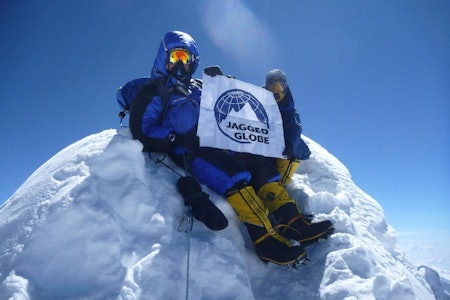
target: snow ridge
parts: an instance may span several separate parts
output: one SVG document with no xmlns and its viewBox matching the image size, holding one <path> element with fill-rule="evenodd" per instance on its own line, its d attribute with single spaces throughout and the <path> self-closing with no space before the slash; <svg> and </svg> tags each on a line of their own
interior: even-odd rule
<svg viewBox="0 0 450 300">
<path fill-rule="evenodd" d="M 142 144 L 131 139 L 129 131 L 125 129 L 118 131 L 111 129 L 87 137 L 65 148 L 36 170 L 11 198 L 0 207 L 0 299 L 185 299 L 188 235 L 177 230 L 183 211 L 182 200 L 175 187 L 178 175 L 161 164 L 156 164 L 142 153 Z M 340 299 L 348 297 L 363 299 L 449 299 L 449 284 L 428 267 L 416 269 L 407 259 L 398 245 L 395 232 L 385 219 L 382 207 L 354 184 L 346 167 L 317 143 L 304 136 L 313 154 L 310 160 L 303 161 L 288 190 L 306 213 L 315 213 L 317 219 L 328 218 L 334 222 L 337 231 L 329 238 L 306 248 L 311 262 L 296 270 L 261 262 L 256 256 L 245 230 L 224 198 L 204 187 L 211 199 L 227 216 L 230 225 L 224 230 L 215 233 L 196 221 L 190 236 L 190 255 L 189 294 L 197 299 Z M 167 158 L 166 163 L 176 168 Z"/>
</svg>

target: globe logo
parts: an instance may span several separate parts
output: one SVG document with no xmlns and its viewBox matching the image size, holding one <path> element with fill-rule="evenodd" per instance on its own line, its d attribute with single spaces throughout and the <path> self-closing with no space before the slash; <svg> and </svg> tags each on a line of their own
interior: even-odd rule
<svg viewBox="0 0 450 300">
<path fill-rule="evenodd" d="M 242 143 L 249 143 L 256 142 L 268 144 L 269 124 L 269 120 L 264 107 L 257 98 L 248 92 L 238 89 L 231 89 L 220 95 L 216 102 L 214 107 L 215 119 L 220 130 L 224 135 L 237 142 Z M 254 121 L 245 121 L 245 117 L 235 118 L 230 117 L 231 114 L 237 114 L 247 106 L 251 108 L 259 122 L 255 127 Z M 222 122 L 227 119 L 233 119 L 226 122 Z"/>
</svg>

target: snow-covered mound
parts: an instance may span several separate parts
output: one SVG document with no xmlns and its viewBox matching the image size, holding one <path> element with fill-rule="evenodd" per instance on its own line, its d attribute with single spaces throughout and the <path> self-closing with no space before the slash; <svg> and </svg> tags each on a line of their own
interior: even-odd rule
<svg viewBox="0 0 450 300">
<path fill-rule="evenodd" d="M 383 211 L 378 203 L 354 184 L 348 171 L 337 159 L 315 142 L 305 137 L 313 153 L 311 159 L 302 163 L 289 189 L 304 210 L 316 214 L 317 219 L 328 218 L 334 222 L 337 231 L 331 237 L 306 248 L 311 262 L 296 269 L 263 263 L 256 256 L 245 230 L 226 201 L 220 196 L 205 187 L 211 198 L 229 219 L 229 227 L 215 233 L 197 221 L 189 234 L 177 230 L 185 207 L 174 185 L 179 175 L 162 164 L 156 164 L 145 155 L 139 142 L 131 139 L 128 130 L 108 130 L 87 137 L 65 148 L 39 168 L 0 209 L 0 299 L 185 299 L 187 292 L 192 299 L 341 299 L 352 296 L 356 299 L 428 299 L 448 297 L 448 286 L 442 285 L 438 275 L 426 268 L 417 269 L 408 262 L 397 244 L 395 232 L 386 222 Z M 166 159 L 166 163 L 177 171 L 183 172 Z"/>
</svg>

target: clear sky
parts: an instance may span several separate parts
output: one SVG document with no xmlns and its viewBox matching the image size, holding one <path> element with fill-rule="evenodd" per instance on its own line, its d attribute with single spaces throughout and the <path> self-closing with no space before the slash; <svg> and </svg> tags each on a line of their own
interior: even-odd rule
<svg viewBox="0 0 450 300">
<path fill-rule="evenodd" d="M 302 121 L 305 134 L 326 148 L 348 167 L 355 182 L 384 207 L 387 220 L 397 231 L 450 229 L 450 0 L 427 0 L 267 1 L 205 1 L 70 0 L 20 1 L 5 0 L 0 2 L 0 90 L 1 94 L 0 203 L 8 199 L 32 172 L 63 148 L 90 134 L 119 126 L 118 107 L 115 101 L 116 88 L 131 79 L 149 75 L 161 38 L 167 31 L 180 30 L 189 33 L 197 42 L 201 57 L 201 68 L 210 65 L 220 65 L 225 73 L 255 84 L 262 84 L 266 72 L 273 68 L 281 68 L 286 72 Z"/>
</svg>

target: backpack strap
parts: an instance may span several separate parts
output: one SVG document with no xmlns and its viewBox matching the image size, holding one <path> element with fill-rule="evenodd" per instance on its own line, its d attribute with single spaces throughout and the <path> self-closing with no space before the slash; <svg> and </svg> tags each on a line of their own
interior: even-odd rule
<svg viewBox="0 0 450 300">
<path fill-rule="evenodd" d="M 166 86 L 163 81 L 159 80 L 155 80 L 157 81 L 160 99 L 162 100 L 162 112 L 160 120 L 162 123 L 162 121 L 165 117 L 167 112 L 169 101 L 169 94 L 167 91 Z M 196 86 L 201 90 L 202 88 L 202 81 L 201 79 L 193 78 L 190 83 Z M 179 84 L 181 85 L 174 87 L 177 89 L 181 92 L 188 96 L 189 94 L 188 90 L 186 88 L 183 84 Z"/>
<path fill-rule="evenodd" d="M 132 80 L 128 82 L 123 86 L 118 89 L 116 95 L 116 99 L 118 103 L 122 110 L 119 113 L 120 122 L 120 126 L 123 127 L 123 120 L 129 111 L 132 102 L 134 101 L 141 89 L 151 81 L 153 81 L 148 77 L 143 78 L 139 78 Z"/>
</svg>

